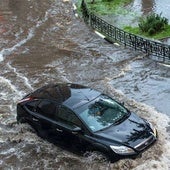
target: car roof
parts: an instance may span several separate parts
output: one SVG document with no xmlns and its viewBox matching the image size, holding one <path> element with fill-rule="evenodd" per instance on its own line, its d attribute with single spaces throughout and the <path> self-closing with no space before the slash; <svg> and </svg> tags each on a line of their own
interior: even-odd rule
<svg viewBox="0 0 170 170">
<path fill-rule="evenodd" d="M 48 99 L 56 101 L 59 105 L 63 105 L 73 110 L 95 99 L 96 98 L 101 95 L 101 92 L 98 91 L 85 86 L 84 86 L 77 84 L 65 83 L 63 84 L 53 84 L 47 85 L 31 93 L 31 96 L 35 98 Z"/>
</svg>

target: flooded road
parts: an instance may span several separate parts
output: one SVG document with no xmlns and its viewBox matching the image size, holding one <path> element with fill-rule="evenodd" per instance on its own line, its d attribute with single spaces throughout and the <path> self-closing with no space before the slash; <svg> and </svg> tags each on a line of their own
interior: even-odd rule
<svg viewBox="0 0 170 170">
<path fill-rule="evenodd" d="M 0 169 L 60 169 L 64 170 L 95 169 L 161 169 L 166 170 L 170 169 L 170 144 L 169 140 L 170 122 L 170 94 L 170 74 L 170 68 L 155 62 L 147 58 L 143 54 L 121 47 L 110 44 L 99 37 L 91 30 L 87 27 L 81 19 L 76 18 L 73 11 L 72 2 L 61 0 L 25 0 L 1 0 L 0 3 L 0 100 Z M 114 164 L 100 163 L 95 163 L 89 158 L 83 158 L 60 148 L 38 137 L 30 126 L 16 123 L 16 103 L 20 99 L 27 93 L 50 82 L 71 82 L 84 84 L 114 96 L 118 101 L 124 101 L 129 109 L 149 120 L 157 127 L 159 134 L 159 139 L 156 144 L 144 153 L 142 157 L 135 160 L 122 160 Z"/>
</svg>

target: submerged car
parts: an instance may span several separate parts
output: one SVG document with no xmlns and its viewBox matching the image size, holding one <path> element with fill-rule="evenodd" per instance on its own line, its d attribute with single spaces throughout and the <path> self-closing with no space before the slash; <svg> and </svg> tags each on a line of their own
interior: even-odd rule
<svg viewBox="0 0 170 170">
<path fill-rule="evenodd" d="M 21 123 L 28 123 L 35 129 L 39 136 L 40 136 L 56 143 L 60 144 L 66 148 L 74 148 L 78 150 L 82 153 L 89 151 L 99 153 L 110 161 L 114 162 L 122 158 L 135 158 L 153 144 L 157 139 L 157 131 L 148 121 L 131 112 L 121 104 L 109 96 L 98 91 L 81 85 L 73 84 L 54 84 L 45 86 L 25 96 L 17 105 L 17 121 Z"/>
</svg>

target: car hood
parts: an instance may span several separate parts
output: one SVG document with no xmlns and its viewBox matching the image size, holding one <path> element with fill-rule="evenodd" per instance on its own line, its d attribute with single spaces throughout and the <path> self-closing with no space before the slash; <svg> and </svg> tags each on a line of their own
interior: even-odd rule
<svg viewBox="0 0 170 170">
<path fill-rule="evenodd" d="M 96 134 L 99 138 L 103 138 L 109 142 L 110 144 L 113 143 L 121 144 L 133 147 L 137 145 L 143 141 L 151 136 L 152 131 L 151 129 L 143 119 L 132 113 L 131 113 L 129 117 L 124 121 L 117 125 L 114 125 L 102 131 L 96 132 Z"/>
</svg>

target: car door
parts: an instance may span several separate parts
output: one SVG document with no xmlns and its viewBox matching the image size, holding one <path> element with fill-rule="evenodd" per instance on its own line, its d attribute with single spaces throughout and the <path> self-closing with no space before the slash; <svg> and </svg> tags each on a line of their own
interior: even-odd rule
<svg viewBox="0 0 170 170">
<path fill-rule="evenodd" d="M 31 124 L 41 137 L 44 137 L 48 139 L 53 133 L 53 126 L 52 126 L 54 121 L 54 117 L 56 110 L 57 106 L 55 102 L 47 99 L 38 99 L 40 100 L 33 101 L 27 104 L 26 107 L 28 113 L 29 111 L 29 118 L 28 122 Z"/>
<path fill-rule="evenodd" d="M 85 132 L 85 130 L 82 123 L 73 111 L 72 111 L 66 107 L 63 106 L 57 109 L 59 110 L 56 113 L 55 121 L 56 120 L 55 128 L 58 133 L 59 130 L 62 134 L 62 141 L 63 143 L 68 149 L 81 151 L 82 147 L 83 149 L 83 145 L 85 142 L 84 138 Z M 78 130 L 81 129 L 81 131 Z"/>
<path fill-rule="evenodd" d="M 42 133 L 44 133 L 46 138 L 50 137 L 50 136 L 53 132 L 52 124 L 53 124 L 54 117 L 56 110 L 57 106 L 55 102 L 52 100 L 46 99 L 42 99 L 39 103 L 36 108 L 36 112 L 38 116 L 39 121 L 40 121 Z"/>
</svg>

